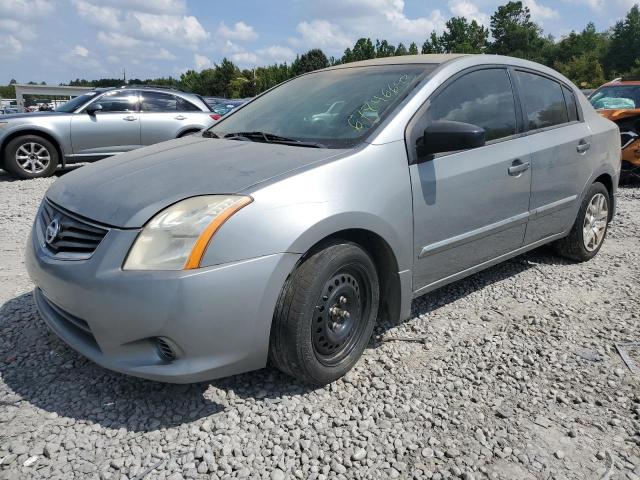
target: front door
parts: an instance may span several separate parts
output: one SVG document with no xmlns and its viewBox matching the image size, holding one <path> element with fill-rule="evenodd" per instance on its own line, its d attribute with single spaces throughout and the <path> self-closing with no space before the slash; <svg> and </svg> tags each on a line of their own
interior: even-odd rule
<svg viewBox="0 0 640 480">
<path fill-rule="evenodd" d="M 431 159 L 415 159 L 410 167 L 414 212 L 414 292 L 424 292 L 474 267 L 517 249 L 523 245 L 528 216 L 531 178 L 530 163 L 530 147 L 527 139 L 518 135 L 520 112 L 516 104 L 509 72 L 504 68 L 484 68 L 461 73 L 438 90 L 421 109 L 409 126 L 408 147 L 414 148 L 416 140 L 430 123 L 443 120 L 471 123 L 485 129 L 487 144 L 480 148 L 434 155 Z"/>
<path fill-rule="evenodd" d="M 89 114 L 84 111 L 74 114 L 71 121 L 71 139 L 74 157 L 102 157 L 132 150 L 141 146 L 140 133 L 140 123 L 138 109 L 138 95 L 136 91 L 128 90 L 118 90 L 107 93 L 92 103 L 100 105 L 102 109 L 97 111 L 93 114 Z"/>
</svg>

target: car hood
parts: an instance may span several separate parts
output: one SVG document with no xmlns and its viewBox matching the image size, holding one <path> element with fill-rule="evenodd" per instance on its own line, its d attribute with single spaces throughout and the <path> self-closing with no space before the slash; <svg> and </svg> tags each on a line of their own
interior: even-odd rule
<svg viewBox="0 0 640 480">
<path fill-rule="evenodd" d="M 310 148 L 243 141 L 206 138 L 198 135 L 161 143 L 135 151 L 115 156 L 80 168 L 63 176 L 52 185 L 46 195 L 49 200 L 70 211 L 97 222 L 120 228 L 139 228 L 160 210 L 184 198 L 208 194 L 233 194 L 264 181 L 321 160 L 342 154 L 344 150 Z"/>
<path fill-rule="evenodd" d="M 600 115 L 612 121 L 616 121 L 635 116 L 640 116 L 640 109 L 602 109 L 597 111 Z"/>
<path fill-rule="evenodd" d="M 4 115 L 0 115 L 0 119 L 4 121 L 11 120 L 17 120 L 19 121 L 27 119 L 32 119 L 36 117 L 43 116 L 66 116 L 70 114 L 64 112 L 46 111 L 41 112 L 21 113 L 16 113 Z"/>
</svg>

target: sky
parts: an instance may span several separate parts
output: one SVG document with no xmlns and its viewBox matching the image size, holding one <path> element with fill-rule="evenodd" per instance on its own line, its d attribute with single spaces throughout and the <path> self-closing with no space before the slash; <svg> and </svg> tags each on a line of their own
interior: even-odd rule
<svg viewBox="0 0 640 480">
<path fill-rule="evenodd" d="M 497 7 L 508 1 L 478 0 L 238 0 L 231 1 L 212 0 L 0 0 L 0 84 L 7 84 L 12 78 L 21 83 L 33 81 L 55 84 L 79 78 L 120 78 L 124 67 L 128 78 L 177 77 L 186 70 L 206 68 L 226 57 L 245 68 L 293 60 L 296 54 L 319 47 L 328 55 L 338 57 L 360 37 L 384 38 L 393 43 L 414 41 L 420 46 L 431 31 L 441 32 L 447 19 L 453 16 L 465 16 L 488 26 L 490 17 Z M 637 0 L 523 0 L 529 6 L 533 18 L 545 31 L 559 38 L 573 30 L 580 30 L 591 20 L 599 30 L 607 29 L 620 19 Z"/>
</svg>

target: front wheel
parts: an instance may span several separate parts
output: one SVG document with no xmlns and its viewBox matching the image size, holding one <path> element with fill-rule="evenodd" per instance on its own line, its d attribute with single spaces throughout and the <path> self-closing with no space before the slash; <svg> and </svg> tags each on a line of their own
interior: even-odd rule
<svg viewBox="0 0 640 480">
<path fill-rule="evenodd" d="M 600 249 L 605 239 L 608 227 L 610 204 L 609 192 L 603 184 L 597 182 L 592 185 L 585 196 L 572 229 L 567 237 L 559 240 L 555 243 L 556 251 L 563 256 L 578 261 L 587 261 L 594 257 Z"/>
<path fill-rule="evenodd" d="M 371 336 L 377 316 L 379 299 L 379 284 L 376 268 L 370 256 L 355 243 L 341 242 L 330 245 L 312 255 L 296 268 L 285 284 L 276 308 L 271 331 L 269 355 L 271 363 L 283 372 L 308 383 L 323 385 L 338 379 L 350 370 L 359 359 Z"/>
<path fill-rule="evenodd" d="M 7 171 L 20 178 L 27 179 L 51 176 L 55 171 L 59 162 L 58 153 L 55 147 L 51 142 L 44 138 L 36 135 L 25 135 L 15 138 L 8 142 L 5 150 L 4 165 Z"/>
</svg>

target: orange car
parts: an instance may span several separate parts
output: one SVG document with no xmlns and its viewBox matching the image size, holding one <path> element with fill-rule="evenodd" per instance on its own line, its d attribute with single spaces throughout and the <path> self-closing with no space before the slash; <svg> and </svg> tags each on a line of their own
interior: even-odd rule
<svg viewBox="0 0 640 480">
<path fill-rule="evenodd" d="M 621 153 L 623 174 L 636 176 L 640 178 L 640 80 L 629 80 L 617 79 L 602 86 L 590 95 L 589 99 L 591 103 L 601 115 L 617 124 L 620 130 L 622 149 Z"/>
</svg>

